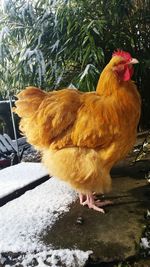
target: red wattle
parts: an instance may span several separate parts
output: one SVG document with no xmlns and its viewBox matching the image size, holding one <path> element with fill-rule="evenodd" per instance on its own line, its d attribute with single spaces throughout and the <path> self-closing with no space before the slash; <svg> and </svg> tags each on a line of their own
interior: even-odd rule
<svg viewBox="0 0 150 267">
<path fill-rule="evenodd" d="M 122 81 L 126 81 L 130 80 L 133 74 L 133 68 L 126 67 L 125 71 L 124 71 L 122 79 L 124 80 Z"/>
</svg>

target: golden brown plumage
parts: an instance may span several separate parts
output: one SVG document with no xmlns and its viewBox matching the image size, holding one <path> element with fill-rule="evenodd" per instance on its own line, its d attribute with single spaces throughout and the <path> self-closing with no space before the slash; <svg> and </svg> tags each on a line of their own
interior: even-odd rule
<svg viewBox="0 0 150 267">
<path fill-rule="evenodd" d="M 103 71 L 100 77 L 97 87 L 96 92 L 84 93 L 71 89 L 65 89 L 58 91 L 46 92 L 34 87 L 29 87 L 18 94 L 15 111 L 21 118 L 20 129 L 27 136 L 28 142 L 42 151 L 44 164 L 47 166 L 50 174 L 68 182 L 76 189 L 88 198 L 84 201 L 82 195 L 80 198 L 81 204 L 88 204 L 88 206 L 100 211 L 104 211 L 95 205 L 91 192 L 104 193 L 110 191 L 111 187 L 111 183 L 110 170 L 115 163 L 126 156 L 133 146 L 135 141 L 138 122 L 139 122 L 141 101 L 136 87 L 134 83 L 130 78 L 132 74 L 132 64 L 137 62 L 131 58 L 130 53 L 122 52 L 116 52 Z"/>
</svg>

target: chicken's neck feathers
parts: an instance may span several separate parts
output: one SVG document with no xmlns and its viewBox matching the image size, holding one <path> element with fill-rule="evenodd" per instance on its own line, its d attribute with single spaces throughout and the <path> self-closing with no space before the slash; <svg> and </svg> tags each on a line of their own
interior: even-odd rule
<svg viewBox="0 0 150 267">
<path fill-rule="evenodd" d="M 130 81 L 124 81 L 120 80 L 119 76 L 111 69 L 106 67 L 102 73 L 101 73 L 97 86 L 96 91 L 98 95 L 111 96 L 112 94 L 116 94 L 117 92 L 123 88 L 127 88 L 133 85 L 133 81 L 129 80 Z"/>
</svg>

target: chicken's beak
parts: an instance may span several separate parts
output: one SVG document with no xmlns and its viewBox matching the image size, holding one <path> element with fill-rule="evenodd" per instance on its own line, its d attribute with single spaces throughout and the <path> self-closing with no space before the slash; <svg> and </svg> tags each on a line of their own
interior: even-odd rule
<svg viewBox="0 0 150 267">
<path fill-rule="evenodd" d="M 140 62 L 136 59 L 136 58 L 132 58 L 132 59 L 129 64 L 136 64 Z"/>
</svg>

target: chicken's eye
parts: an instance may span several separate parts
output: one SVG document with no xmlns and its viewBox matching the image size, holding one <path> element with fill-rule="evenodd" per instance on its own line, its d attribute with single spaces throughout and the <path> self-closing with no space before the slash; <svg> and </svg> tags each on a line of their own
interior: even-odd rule
<svg viewBox="0 0 150 267">
<path fill-rule="evenodd" d="M 126 66 L 122 63 L 118 64 L 113 67 L 113 71 L 115 71 L 120 72 L 124 70 L 124 66 Z"/>
</svg>

